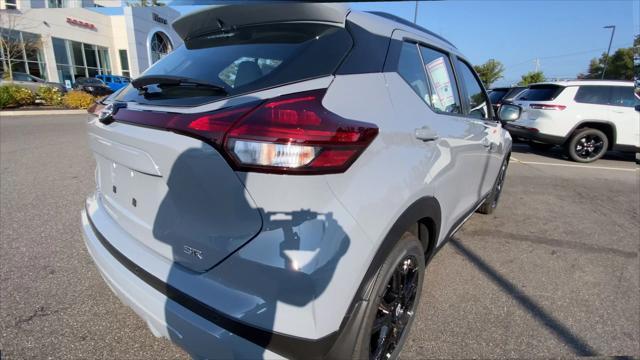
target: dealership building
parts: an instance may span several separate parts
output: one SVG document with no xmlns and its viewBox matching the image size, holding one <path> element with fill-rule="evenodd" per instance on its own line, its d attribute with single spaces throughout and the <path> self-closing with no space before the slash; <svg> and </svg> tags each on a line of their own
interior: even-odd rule
<svg viewBox="0 0 640 360">
<path fill-rule="evenodd" d="M 99 74 L 109 74 L 122 75 L 135 78 L 152 64 L 181 44 L 183 40 L 172 30 L 171 23 L 180 16 L 179 12 L 167 6 L 153 7 L 130 7 L 116 0 L 0 0 L 0 32 L 5 44 L 12 44 L 11 49 L 2 48 L 0 55 L 3 71 L 10 65 L 14 72 L 24 72 L 51 81 L 60 82 L 70 86 L 78 77 L 93 77 Z"/>
</svg>

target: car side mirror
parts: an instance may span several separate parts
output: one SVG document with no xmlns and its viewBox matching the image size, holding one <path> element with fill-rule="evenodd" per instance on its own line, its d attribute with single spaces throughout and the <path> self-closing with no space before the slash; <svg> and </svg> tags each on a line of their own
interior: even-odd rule
<svg viewBox="0 0 640 360">
<path fill-rule="evenodd" d="M 640 112 L 640 105 L 636 105 L 635 108 L 636 111 Z"/>
<path fill-rule="evenodd" d="M 498 112 L 498 116 L 499 120 L 504 121 L 515 121 L 519 119 L 523 109 L 519 106 L 514 104 L 502 104 Z"/>
</svg>

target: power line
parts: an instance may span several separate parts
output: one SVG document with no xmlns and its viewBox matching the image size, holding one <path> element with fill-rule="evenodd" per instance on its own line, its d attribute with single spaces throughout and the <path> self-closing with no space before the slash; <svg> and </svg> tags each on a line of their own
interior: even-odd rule
<svg viewBox="0 0 640 360">
<path fill-rule="evenodd" d="M 599 51 L 605 51 L 601 48 L 597 48 L 595 49 L 585 50 L 581 51 L 563 54 L 532 58 L 526 60 L 521 62 L 509 65 L 505 65 L 505 67 L 515 67 L 521 65 L 530 63 L 533 61 L 544 59 L 549 59 L 567 57 L 585 54 L 594 52 Z M 626 47 L 622 45 L 628 45 L 628 43 L 619 43 L 614 47 L 619 48 Z"/>
</svg>

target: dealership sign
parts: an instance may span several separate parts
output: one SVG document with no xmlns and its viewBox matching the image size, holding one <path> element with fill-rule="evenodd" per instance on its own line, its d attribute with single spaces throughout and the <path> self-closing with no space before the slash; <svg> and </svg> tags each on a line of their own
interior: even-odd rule
<svg viewBox="0 0 640 360">
<path fill-rule="evenodd" d="M 90 23 L 80 20 L 67 17 L 66 19 L 67 23 L 77 26 L 92 30 L 97 30 L 96 26 L 94 24 Z"/>
</svg>

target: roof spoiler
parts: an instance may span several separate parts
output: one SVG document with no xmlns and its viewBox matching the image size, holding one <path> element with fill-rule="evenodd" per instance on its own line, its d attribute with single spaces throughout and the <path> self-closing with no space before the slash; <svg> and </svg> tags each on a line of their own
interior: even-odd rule
<svg viewBox="0 0 640 360">
<path fill-rule="evenodd" d="M 261 24 L 288 21 L 299 21 L 332 23 L 344 25 L 346 16 L 350 9 L 344 5 L 333 4 L 297 3 L 282 3 L 254 4 L 239 4 L 212 6 L 183 16 L 174 21 L 172 25 L 177 34 L 185 41 L 203 35 L 246 25 Z"/>
</svg>

